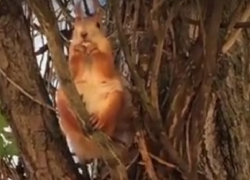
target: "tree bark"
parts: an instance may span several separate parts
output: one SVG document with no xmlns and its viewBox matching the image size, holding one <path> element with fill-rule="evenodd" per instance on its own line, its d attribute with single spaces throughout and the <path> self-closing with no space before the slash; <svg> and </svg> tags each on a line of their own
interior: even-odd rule
<svg viewBox="0 0 250 180">
<path fill-rule="evenodd" d="M 229 179 L 244 180 L 249 179 L 249 173 L 250 165 L 248 158 L 250 151 L 250 144 L 249 139 L 250 135 L 249 130 L 249 119 L 250 115 L 249 108 L 249 100 L 250 102 L 249 93 L 250 92 L 249 85 L 249 41 L 248 36 L 249 30 L 242 30 L 242 34 L 236 39 L 238 39 L 231 48 L 227 54 L 217 60 L 217 73 L 213 88 L 213 95 L 206 120 L 203 137 L 200 160 L 200 165 L 208 180 L 225 180 Z M 226 10 L 223 19 L 227 20 L 234 16 L 235 10 L 241 2 L 237 0 L 227 1 Z M 226 33 L 222 29 L 221 34 Z M 233 29 L 232 34 L 237 30 Z"/>
<path fill-rule="evenodd" d="M 55 112 L 39 104 L 35 101 L 41 102 L 41 104 L 51 104 L 38 69 L 29 32 L 29 28 L 23 15 L 20 0 L 2 0 L 0 3 L 0 66 L 1 73 L 0 78 L 0 96 L 1 108 L 3 113 L 9 122 L 16 139 L 22 157 L 24 161 L 27 172 L 28 178 L 34 180 L 50 180 L 54 179 L 69 180 L 74 180 L 81 178 L 74 165 L 65 141 L 62 137 L 56 118 Z M 31 95 L 34 99 L 27 97 L 22 91 Z"/>
<path fill-rule="evenodd" d="M 215 84 L 213 102 L 210 107 L 210 112 L 207 117 L 202 144 L 201 163 L 209 180 L 216 179 L 223 180 L 230 179 L 245 180 L 249 179 L 249 172 L 250 164 L 248 160 L 248 155 L 250 152 L 250 144 L 249 139 L 250 135 L 249 130 L 249 119 L 250 115 L 249 110 L 249 67 L 249 40 L 243 35 L 240 39 L 240 41 L 235 44 L 234 50 L 230 57 L 225 57 L 220 59 L 219 68 L 217 79 Z M 236 46 L 238 50 L 235 50 Z"/>
</svg>

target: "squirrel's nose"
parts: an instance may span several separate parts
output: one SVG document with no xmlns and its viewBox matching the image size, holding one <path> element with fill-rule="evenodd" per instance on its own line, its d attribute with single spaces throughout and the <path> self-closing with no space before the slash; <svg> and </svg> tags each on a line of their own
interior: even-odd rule
<svg viewBox="0 0 250 180">
<path fill-rule="evenodd" d="M 81 37 L 84 39 L 86 39 L 88 34 L 86 33 L 81 33 Z"/>
</svg>

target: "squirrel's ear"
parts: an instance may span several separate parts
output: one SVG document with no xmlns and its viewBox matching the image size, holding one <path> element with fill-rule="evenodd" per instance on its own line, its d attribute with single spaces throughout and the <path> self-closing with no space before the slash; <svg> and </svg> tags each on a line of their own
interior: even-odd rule
<svg viewBox="0 0 250 180">
<path fill-rule="evenodd" d="M 81 1 L 77 1 L 75 4 L 74 10 L 75 16 L 75 22 L 83 20 L 84 14 L 84 13 L 81 6 Z"/>
<path fill-rule="evenodd" d="M 100 14 L 94 14 L 92 17 L 92 19 L 96 22 L 101 23 L 101 18 Z"/>
<path fill-rule="evenodd" d="M 98 0 L 93 0 L 93 5 L 95 10 L 95 14 L 93 15 L 93 19 L 97 22 L 101 23 L 103 13 L 102 15 L 102 9 L 101 8 Z"/>
</svg>

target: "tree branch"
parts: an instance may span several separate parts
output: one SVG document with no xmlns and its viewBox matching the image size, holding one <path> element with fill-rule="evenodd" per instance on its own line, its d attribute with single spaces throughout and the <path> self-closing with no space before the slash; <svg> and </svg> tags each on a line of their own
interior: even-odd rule
<svg viewBox="0 0 250 180">
<path fill-rule="evenodd" d="M 119 11 L 119 3 L 115 0 L 111 0 L 111 7 L 114 14 L 116 26 L 118 32 L 118 36 L 125 58 L 126 59 L 133 78 L 133 80 L 134 80 L 141 99 L 145 107 L 148 111 L 148 112 L 152 112 L 152 108 L 150 106 L 150 99 L 147 93 L 145 87 L 144 89 L 144 84 L 137 71 L 136 70 L 136 66 L 132 58 L 129 47 L 128 42 L 123 32 L 121 19 Z M 153 118 L 154 118 L 154 116 L 150 117 Z"/>
<path fill-rule="evenodd" d="M 21 92 L 27 97 L 31 100 L 40 105 L 51 110 L 56 112 L 56 111 L 51 105 L 47 104 L 44 103 L 40 101 L 27 92 L 21 87 L 10 78 L 7 75 L 2 69 L 1 67 L 0 70 L 0 74 L 7 79 L 7 81 Z"/>
<path fill-rule="evenodd" d="M 158 179 L 157 174 L 155 170 L 151 159 L 149 154 L 145 138 L 145 134 L 141 129 L 137 134 L 137 141 L 139 148 L 138 146 L 141 155 L 142 157 L 143 162 L 144 160 L 144 165 L 147 173 L 148 173 L 149 178 L 152 180 L 159 180 L 159 177 Z"/>
<path fill-rule="evenodd" d="M 245 21 L 247 22 L 240 22 L 234 23 L 236 24 L 232 27 L 236 29 L 243 28 L 249 28 L 250 26 L 250 21 Z M 193 25 L 197 25 L 197 27 L 200 23 L 200 20 L 196 20 L 186 17 L 185 20 L 186 18 L 187 22 Z M 220 26 L 220 28 L 226 28 L 228 27 L 228 23 L 221 23 Z"/>
<path fill-rule="evenodd" d="M 218 49 L 218 41 L 220 30 L 220 25 L 222 18 L 224 7 L 226 1 L 224 0 L 217 1 L 216 0 L 206 2 L 206 7 L 207 7 L 206 11 L 205 28 L 205 53 L 199 61 L 203 61 L 204 67 L 202 70 L 204 71 L 202 80 L 200 86 L 193 102 L 190 117 L 191 121 L 190 122 L 190 149 L 189 151 L 191 155 L 191 163 L 190 161 L 191 172 L 190 174 L 192 179 L 196 180 L 198 175 L 197 173 L 198 167 L 198 163 L 197 165 L 198 160 L 200 144 L 205 123 L 208 107 L 210 101 L 212 85 L 214 78 L 216 70 L 216 64 Z M 204 36 L 201 34 L 200 32 L 200 36 Z"/>
<path fill-rule="evenodd" d="M 72 22 L 74 19 L 70 14 L 67 9 L 67 8 L 62 1 L 63 0 L 56 0 L 57 3 L 61 9 L 62 13 L 65 17 L 67 21 Z"/>
<path fill-rule="evenodd" d="M 139 95 L 142 103 L 144 107 L 148 113 L 151 119 L 159 118 L 156 116 L 156 112 L 151 103 L 151 101 L 147 92 L 144 86 L 143 80 L 141 79 L 136 70 L 136 68 L 133 60 L 129 50 L 129 45 L 124 33 L 123 32 L 120 14 L 119 11 L 119 4 L 117 0 L 111 0 L 111 4 L 112 10 L 114 13 L 114 15 L 116 26 L 118 33 L 118 37 L 121 45 L 131 73 L 136 86 L 138 89 Z M 166 150 L 169 155 L 173 160 L 175 164 L 179 167 L 184 174 L 188 174 L 188 166 L 186 162 L 181 158 L 177 152 L 173 147 L 162 126 L 161 125 L 162 119 L 158 119 L 155 121 L 160 123 L 153 123 L 154 127 L 151 129 L 154 129 L 156 134 L 160 139 L 161 144 L 162 143 L 164 150 Z"/>
<path fill-rule="evenodd" d="M 179 11 L 179 9 L 184 1 L 182 0 L 180 1 L 175 1 L 175 2 L 169 13 L 168 18 L 162 27 L 159 22 L 159 18 L 157 16 L 155 20 L 154 18 L 154 11 L 157 11 L 160 7 L 159 3 L 160 4 L 164 3 L 162 1 L 158 2 L 158 3 L 154 1 L 153 5 L 155 5 L 151 11 L 151 19 L 154 32 L 155 35 L 157 39 L 157 43 L 156 48 L 155 55 L 154 59 L 152 63 L 151 78 L 150 93 L 151 97 L 151 102 L 156 111 L 157 119 L 161 119 L 158 97 L 158 79 L 160 68 L 162 58 L 163 50 L 166 34 L 171 25 L 173 19 Z"/>
<path fill-rule="evenodd" d="M 230 33 L 228 38 L 224 44 L 223 45 L 221 52 L 224 54 L 231 48 L 239 36 L 242 30 L 241 28 L 236 30 L 235 30 Z M 250 15 L 250 2 L 248 2 L 248 3 L 245 10 L 241 16 L 240 19 L 241 22 L 243 22 L 247 21 Z"/>
</svg>

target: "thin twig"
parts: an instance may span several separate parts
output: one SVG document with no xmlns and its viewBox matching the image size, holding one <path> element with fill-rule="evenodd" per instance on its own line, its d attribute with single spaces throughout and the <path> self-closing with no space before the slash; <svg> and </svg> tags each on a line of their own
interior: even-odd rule
<svg viewBox="0 0 250 180">
<path fill-rule="evenodd" d="M 250 26 L 250 21 L 246 21 L 244 22 L 238 22 L 235 24 L 233 28 L 237 29 L 242 28 L 249 28 Z M 187 17 L 184 19 L 188 22 L 187 23 L 198 26 L 200 24 L 200 20 L 195 20 Z M 226 28 L 228 27 L 228 23 L 221 23 L 220 26 L 220 28 Z"/>
<path fill-rule="evenodd" d="M 7 81 L 11 84 L 21 92 L 27 97 L 34 102 L 42 106 L 43 107 L 44 107 L 56 112 L 56 109 L 49 105 L 42 102 L 37 99 L 36 99 L 31 95 L 27 92 L 21 87 L 7 76 L 7 75 L 0 67 L 0 72 L 2 75 L 3 76 L 7 79 Z"/>
<path fill-rule="evenodd" d="M 141 131 L 137 133 L 137 140 L 139 148 L 139 151 L 141 155 L 144 162 L 144 165 L 146 169 L 146 171 L 148 174 L 150 179 L 154 180 L 158 180 L 158 178 L 154 169 L 153 164 L 148 151 L 143 131 Z"/>
<path fill-rule="evenodd" d="M 138 88 L 139 96 L 144 107 L 147 111 L 151 119 L 153 119 L 157 118 L 155 115 L 155 110 L 152 108 L 151 101 L 145 88 L 144 85 L 143 81 L 138 74 L 133 60 L 129 51 L 129 47 L 128 42 L 123 31 L 120 14 L 118 8 L 119 10 L 119 5 L 117 0 L 111 0 L 111 4 L 112 10 L 114 13 L 115 20 L 118 34 L 118 37 L 120 41 L 121 46 L 128 64 L 132 77 L 135 83 L 135 86 Z M 171 157 L 178 167 L 179 166 L 182 171 L 186 174 L 188 173 L 188 166 L 186 162 L 181 158 L 177 152 L 173 147 L 169 139 L 161 126 L 160 126 L 156 123 L 155 131 L 159 136 L 164 148 Z M 162 120 L 156 120 L 156 122 L 159 122 Z"/>
<path fill-rule="evenodd" d="M 236 9 L 231 18 L 231 20 L 228 24 L 227 29 L 227 33 L 230 34 L 236 24 L 240 17 L 241 13 L 241 11 L 245 3 L 245 0 L 241 0 L 241 1 L 238 5 Z"/>
<path fill-rule="evenodd" d="M 197 8 L 200 19 L 199 20 L 199 28 L 200 26 L 199 31 L 199 33 L 201 37 L 202 40 L 203 54 L 206 54 L 206 33 L 204 25 L 202 9 L 201 5 L 199 0 L 196 0 Z"/>
<path fill-rule="evenodd" d="M 151 77 L 151 84 L 150 88 L 151 92 L 151 101 L 154 108 L 156 112 L 156 114 L 158 118 L 156 119 L 161 119 L 158 96 L 158 79 L 160 68 L 162 58 L 163 50 L 164 43 L 167 31 L 171 27 L 172 21 L 175 16 L 178 12 L 180 7 L 183 2 L 184 1 L 177 1 L 171 9 L 167 20 L 165 25 L 164 23 L 164 27 L 159 26 L 159 20 L 154 20 L 151 16 L 152 21 L 152 25 L 156 27 L 153 27 L 155 35 L 157 38 L 157 45 L 155 55 L 155 57 L 152 64 Z M 161 2 L 155 3 L 155 7 L 153 7 L 153 12 L 154 12 L 159 8 L 162 3 L 163 5 L 162 0 Z"/>
<path fill-rule="evenodd" d="M 138 158 L 139 157 L 139 153 L 137 153 L 133 159 L 132 159 L 128 165 L 126 165 L 126 170 L 128 170 L 131 166 L 134 162 L 135 164 L 135 162 Z M 107 178 L 107 176 L 111 173 L 107 172 L 102 176 L 101 180 L 102 179 L 103 180 Z"/>
<path fill-rule="evenodd" d="M 138 53 L 137 49 L 138 50 L 136 45 L 137 45 L 138 38 L 137 33 L 137 29 L 139 14 L 140 0 L 136 0 L 134 6 L 135 9 L 134 14 L 132 26 L 131 44 L 131 58 L 135 60 L 136 58 Z M 137 61 L 133 61 L 135 62 Z"/>
<path fill-rule="evenodd" d="M 163 147 L 164 149 L 168 154 L 176 165 L 177 166 L 179 167 L 182 172 L 185 176 L 188 176 L 189 171 L 189 167 L 187 163 L 178 153 L 174 148 L 170 141 L 165 132 L 163 134 L 162 132 L 160 139 L 161 137 L 160 141 L 163 143 Z"/>
<path fill-rule="evenodd" d="M 67 7 L 65 7 L 65 6 L 61 0 L 56 0 L 57 3 L 61 9 L 61 10 L 63 14 L 66 18 L 67 21 L 72 22 L 73 22 L 74 19 L 70 14 L 67 9 Z"/>
<path fill-rule="evenodd" d="M 158 157 L 150 153 L 149 152 L 149 156 L 153 159 L 157 161 L 159 163 L 166 166 L 167 167 L 173 168 L 177 168 L 177 166 L 173 164 L 169 163 Z"/>
<path fill-rule="evenodd" d="M 139 96 L 141 100 L 143 105 L 148 112 L 152 119 L 154 119 L 155 118 L 153 110 L 151 105 L 150 104 L 150 99 L 146 90 L 144 86 L 144 82 L 143 81 L 140 77 L 136 69 L 135 61 L 132 58 L 129 47 L 128 42 L 123 31 L 120 14 L 118 8 L 119 10 L 119 4 L 117 0 L 111 0 L 111 4 L 112 10 L 114 13 L 114 17 L 115 19 L 118 36 L 124 55 L 130 70 L 132 76 L 136 86 L 138 90 Z"/>
<path fill-rule="evenodd" d="M 228 39 L 223 45 L 221 52 L 224 54 L 232 47 L 239 36 L 242 30 L 243 29 L 239 29 L 235 30 L 233 33 L 232 31 Z M 241 22 L 247 21 L 250 16 L 250 2 L 248 2 L 248 3 L 245 10 L 242 15 L 240 19 Z"/>
</svg>

